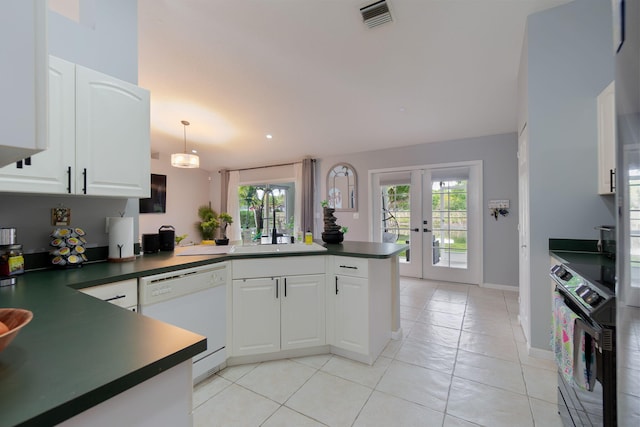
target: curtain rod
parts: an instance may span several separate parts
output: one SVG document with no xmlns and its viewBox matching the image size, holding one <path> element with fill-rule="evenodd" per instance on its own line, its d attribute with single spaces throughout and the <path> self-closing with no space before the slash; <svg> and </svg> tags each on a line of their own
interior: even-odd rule
<svg viewBox="0 0 640 427">
<path fill-rule="evenodd" d="M 294 165 L 300 163 L 302 163 L 302 161 L 297 161 L 299 162 L 294 162 L 278 164 L 263 166 L 259 166 L 246 168 L 230 169 L 226 169 L 226 171 L 242 171 L 259 169 L 266 168 L 285 166 Z M 314 161 L 315 163 L 316 159 L 311 159 L 313 163 Z M 218 173 L 220 173 L 224 170 L 219 170 Z"/>
</svg>

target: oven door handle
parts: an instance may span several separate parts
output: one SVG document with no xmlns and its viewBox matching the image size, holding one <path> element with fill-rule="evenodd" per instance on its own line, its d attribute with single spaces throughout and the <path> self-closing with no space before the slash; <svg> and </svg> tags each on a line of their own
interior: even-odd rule
<svg viewBox="0 0 640 427">
<path fill-rule="evenodd" d="M 597 347 L 599 347 L 600 340 L 602 331 L 598 328 L 598 329 L 595 328 L 581 317 L 578 317 L 576 320 L 581 323 L 583 329 L 592 337 L 595 342 Z"/>
</svg>

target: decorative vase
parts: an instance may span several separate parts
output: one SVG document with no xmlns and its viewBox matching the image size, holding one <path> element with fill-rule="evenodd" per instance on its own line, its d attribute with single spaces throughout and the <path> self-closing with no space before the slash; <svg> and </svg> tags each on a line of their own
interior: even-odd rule
<svg viewBox="0 0 640 427">
<path fill-rule="evenodd" d="M 344 239 L 344 234 L 341 230 L 341 225 L 336 224 L 337 218 L 333 215 L 335 211 L 335 208 L 323 207 L 324 225 L 324 231 L 321 235 L 324 242 L 331 244 L 336 244 L 341 243 Z"/>
</svg>

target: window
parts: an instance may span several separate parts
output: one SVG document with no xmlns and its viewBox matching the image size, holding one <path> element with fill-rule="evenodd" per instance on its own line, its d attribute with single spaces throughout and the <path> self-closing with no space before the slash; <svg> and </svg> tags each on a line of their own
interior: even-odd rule
<svg viewBox="0 0 640 427">
<path fill-rule="evenodd" d="M 287 183 L 269 183 L 238 186 L 238 195 L 240 211 L 240 228 L 245 229 L 255 229 L 259 236 L 263 238 L 270 238 L 275 227 L 277 236 L 290 236 L 294 231 L 295 201 L 295 185 L 292 181 Z"/>
</svg>

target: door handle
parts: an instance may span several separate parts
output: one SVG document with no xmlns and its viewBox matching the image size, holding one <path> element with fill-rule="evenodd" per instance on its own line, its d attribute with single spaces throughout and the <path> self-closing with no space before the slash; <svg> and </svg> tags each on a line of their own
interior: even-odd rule
<svg viewBox="0 0 640 427">
<path fill-rule="evenodd" d="M 284 296 L 286 299 L 287 295 L 287 280 L 288 279 L 284 278 Z"/>
<path fill-rule="evenodd" d="M 415 232 L 419 232 L 420 231 L 419 228 L 412 228 L 411 231 Z"/>
<path fill-rule="evenodd" d="M 433 230 L 429 230 L 428 228 L 423 228 L 423 232 L 430 232 Z"/>
<path fill-rule="evenodd" d="M 336 275 L 335 280 L 335 292 L 337 296 L 338 293 L 338 278 Z"/>
<path fill-rule="evenodd" d="M 278 299 L 278 295 L 279 281 L 280 280 L 276 279 L 276 299 Z"/>
</svg>

